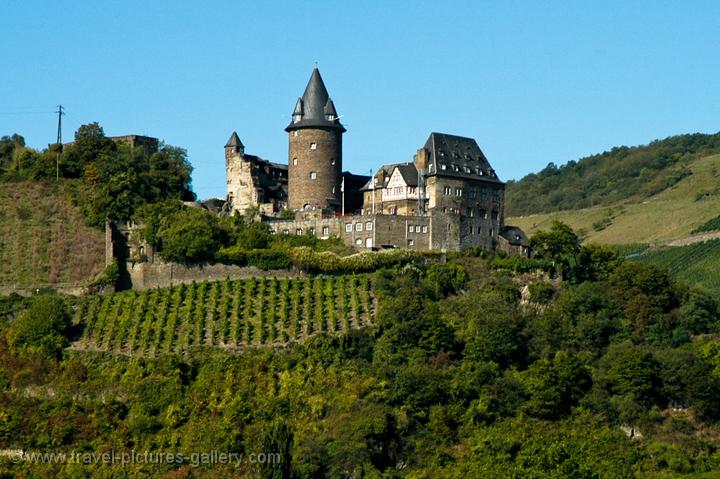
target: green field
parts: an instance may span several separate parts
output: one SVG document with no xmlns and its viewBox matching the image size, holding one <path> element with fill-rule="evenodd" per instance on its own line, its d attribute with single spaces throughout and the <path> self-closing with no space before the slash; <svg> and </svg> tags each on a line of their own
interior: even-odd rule
<svg viewBox="0 0 720 479">
<path fill-rule="evenodd" d="M 640 202 L 625 202 L 608 206 L 507 218 L 506 223 L 520 227 L 530 235 L 539 230 L 548 229 L 555 219 L 563 221 L 582 233 L 587 240 L 606 244 L 651 243 L 682 238 L 720 213 L 720 154 L 692 161 L 688 166 L 693 173 L 670 188 Z"/>
<path fill-rule="evenodd" d="M 327 277 L 323 276 L 290 279 L 258 278 L 195 283 L 139 292 L 131 291 L 102 296 L 93 296 L 82 300 L 75 306 L 74 323 L 83 326 L 82 337 L 72 345 L 76 349 L 97 350 L 129 355 L 152 356 L 164 353 L 184 353 L 194 347 L 206 346 L 234 350 L 260 346 L 278 346 L 304 339 L 317 333 L 338 333 L 372 324 L 375 310 L 370 277 L 365 275 Z"/>
<path fill-rule="evenodd" d="M 18 182 L 14 183 L 3 183 L 0 189 L 0 286 L 25 288 L 64 283 L 74 283 L 91 280 L 103 270 L 105 261 L 104 232 L 85 226 L 81 212 L 73 206 L 68 197 L 68 191 L 65 185 L 43 182 Z"/>
<path fill-rule="evenodd" d="M 645 263 L 652 264 L 667 269 L 675 277 L 682 280 L 691 285 L 700 285 L 716 293 L 720 293 L 720 239 L 678 247 L 666 247 L 651 251 L 632 259 Z"/>
</svg>

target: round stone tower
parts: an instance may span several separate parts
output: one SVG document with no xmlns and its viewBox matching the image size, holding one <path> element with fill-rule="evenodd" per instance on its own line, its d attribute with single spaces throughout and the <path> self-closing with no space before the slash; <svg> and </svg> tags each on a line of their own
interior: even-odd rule
<svg viewBox="0 0 720 479">
<path fill-rule="evenodd" d="M 288 208 L 294 210 L 302 209 L 307 210 L 326 209 L 339 210 L 341 202 L 340 186 L 342 173 L 342 134 L 346 131 L 340 122 L 333 103 L 327 91 L 318 69 L 315 66 L 302 98 L 298 99 L 292 117 L 292 121 L 285 129 L 289 134 L 288 183 Z"/>
</svg>

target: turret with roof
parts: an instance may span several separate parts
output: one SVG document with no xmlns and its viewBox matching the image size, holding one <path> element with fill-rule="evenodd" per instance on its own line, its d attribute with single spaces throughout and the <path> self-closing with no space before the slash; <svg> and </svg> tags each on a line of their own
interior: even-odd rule
<svg viewBox="0 0 720 479">
<path fill-rule="evenodd" d="M 303 95 L 296 103 L 292 116 L 292 120 L 285 130 L 289 132 L 296 129 L 305 128 L 328 128 L 341 130 L 343 132 L 347 131 L 340 122 L 333 102 L 328 93 L 320 73 L 316 65 L 313 70 L 309 81 Z"/>
<path fill-rule="evenodd" d="M 293 111 L 291 123 L 284 129 L 289 133 L 289 154 L 288 161 L 289 189 L 288 208 L 295 210 L 339 210 L 341 203 L 340 185 L 342 168 L 342 135 L 346 130 L 340 122 L 334 103 L 330 97 L 317 67 L 315 66 L 302 97 L 297 100 Z"/>
</svg>

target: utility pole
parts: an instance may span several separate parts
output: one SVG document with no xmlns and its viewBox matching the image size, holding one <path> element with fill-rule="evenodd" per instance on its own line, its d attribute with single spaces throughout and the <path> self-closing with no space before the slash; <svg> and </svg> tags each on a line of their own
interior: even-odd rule
<svg viewBox="0 0 720 479">
<path fill-rule="evenodd" d="M 66 113 L 64 113 L 62 105 L 58 105 L 58 109 L 56 113 L 58 114 L 57 140 L 56 142 L 57 146 L 56 145 L 57 150 L 56 161 L 56 180 L 59 181 L 59 162 L 60 156 L 62 149 L 62 116 Z"/>
</svg>

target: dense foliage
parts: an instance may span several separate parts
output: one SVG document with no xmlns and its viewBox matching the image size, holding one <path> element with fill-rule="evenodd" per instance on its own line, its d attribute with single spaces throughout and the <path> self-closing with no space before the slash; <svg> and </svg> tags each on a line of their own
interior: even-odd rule
<svg viewBox="0 0 720 479">
<path fill-rule="evenodd" d="M 670 187 L 690 174 L 687 164 L 694 159 L 720 152 L 720 133 L 710 135 L 702 134 L 681 135 L 654 141 L 647 145 L 635 147 L 616 147 L 609 151 L 558 166 L 552 163 L 538 173 L 528 175 L 516 182 L 509 182 L 506 191 L 506 212 L 508 216 L 519 216 L 528 214 L 580 209 L 598 205 L 607 205 L 631 198 L 638 199 L 653 195 Z M 598 223 L 597 228 L 604 227 Z"/>
<path fill-rule="evenodd" d="M 372 325 L 344 328 L 339 289 L 347 296 L 364 290 L 342 277 L 205 283 L 159 290 L 92 297 L 73 303 L 75 321 L 83 336 L 57 358 L 21 346 L 12 338 L 28 301 L 17 298 L 0 301 L 0 312 L 9 315 L 0 328 L 0 449 L 39 451 L 179 451 L 186 455 L 211 452 L 280 453 L 281 463 L 222 465 L 135 464 L 111 467 L 100 464 L 37 464 L 0 457 L 0 469 L 20 477 L 256 477 L 271 478 L 527 477 L 632 478 L 716 473 L 720 468 L 718 433 L 720 414 L 720 315 L 716 298 L 676 283 L 657 267 L 615 258 L 605 265 L 583 259 L 583 251 L 575 247 L 571 232 L 560 225 L 535 240 L 545 258 L 575 272 L 566 281 L 549 283 L 543 272 L 517 274 L 491 268 L 490 259 L 460 255 L 444 264 L 395 266 L 366 277 L 376 303 Z M 304 341 L 276 349 L 257 347 L 270 341 L 274 324 L 278 332 L 313 328 Z M 292 326 L 294 310 L 313 319 L 313 326 Z M 256 346 L 237 354 L 222 349 L 235 343 Z M 47 301 L 39 296 L 28 311 Z"/>
<path fill-rule="evenodd" d="M 191 167 L 184 149 L 161 144 L 159 150 L 149 155 L 142 147 L 132 148 L 127 144 L 106 137 L 102 128 L 98 123 L 91 123 L 80 127 L 75 134 L 74 142 L 63 146 L 52 145 L 46 150 L 38 151 L 25 146 L 24 139 L 18 135 L 0 138 L 0 181 L 45 180 L 54 180 L 57 174 L 64 180 L 71 180 L 74 187 L 74 200 L 82 209 L 88 224 L 98 227 L 104 225 L 106 219 L 125 220 L 130 218 L 139 206 L 172 198 L 186 200 L 195 199 L 191 189 Z"/>
<path fill-rule="evenodd" d="M 703 224 L 692 231 L 693 234 L 711 232 L 720 230 L 720 215 L 709 220 Z"/>
</svg>

